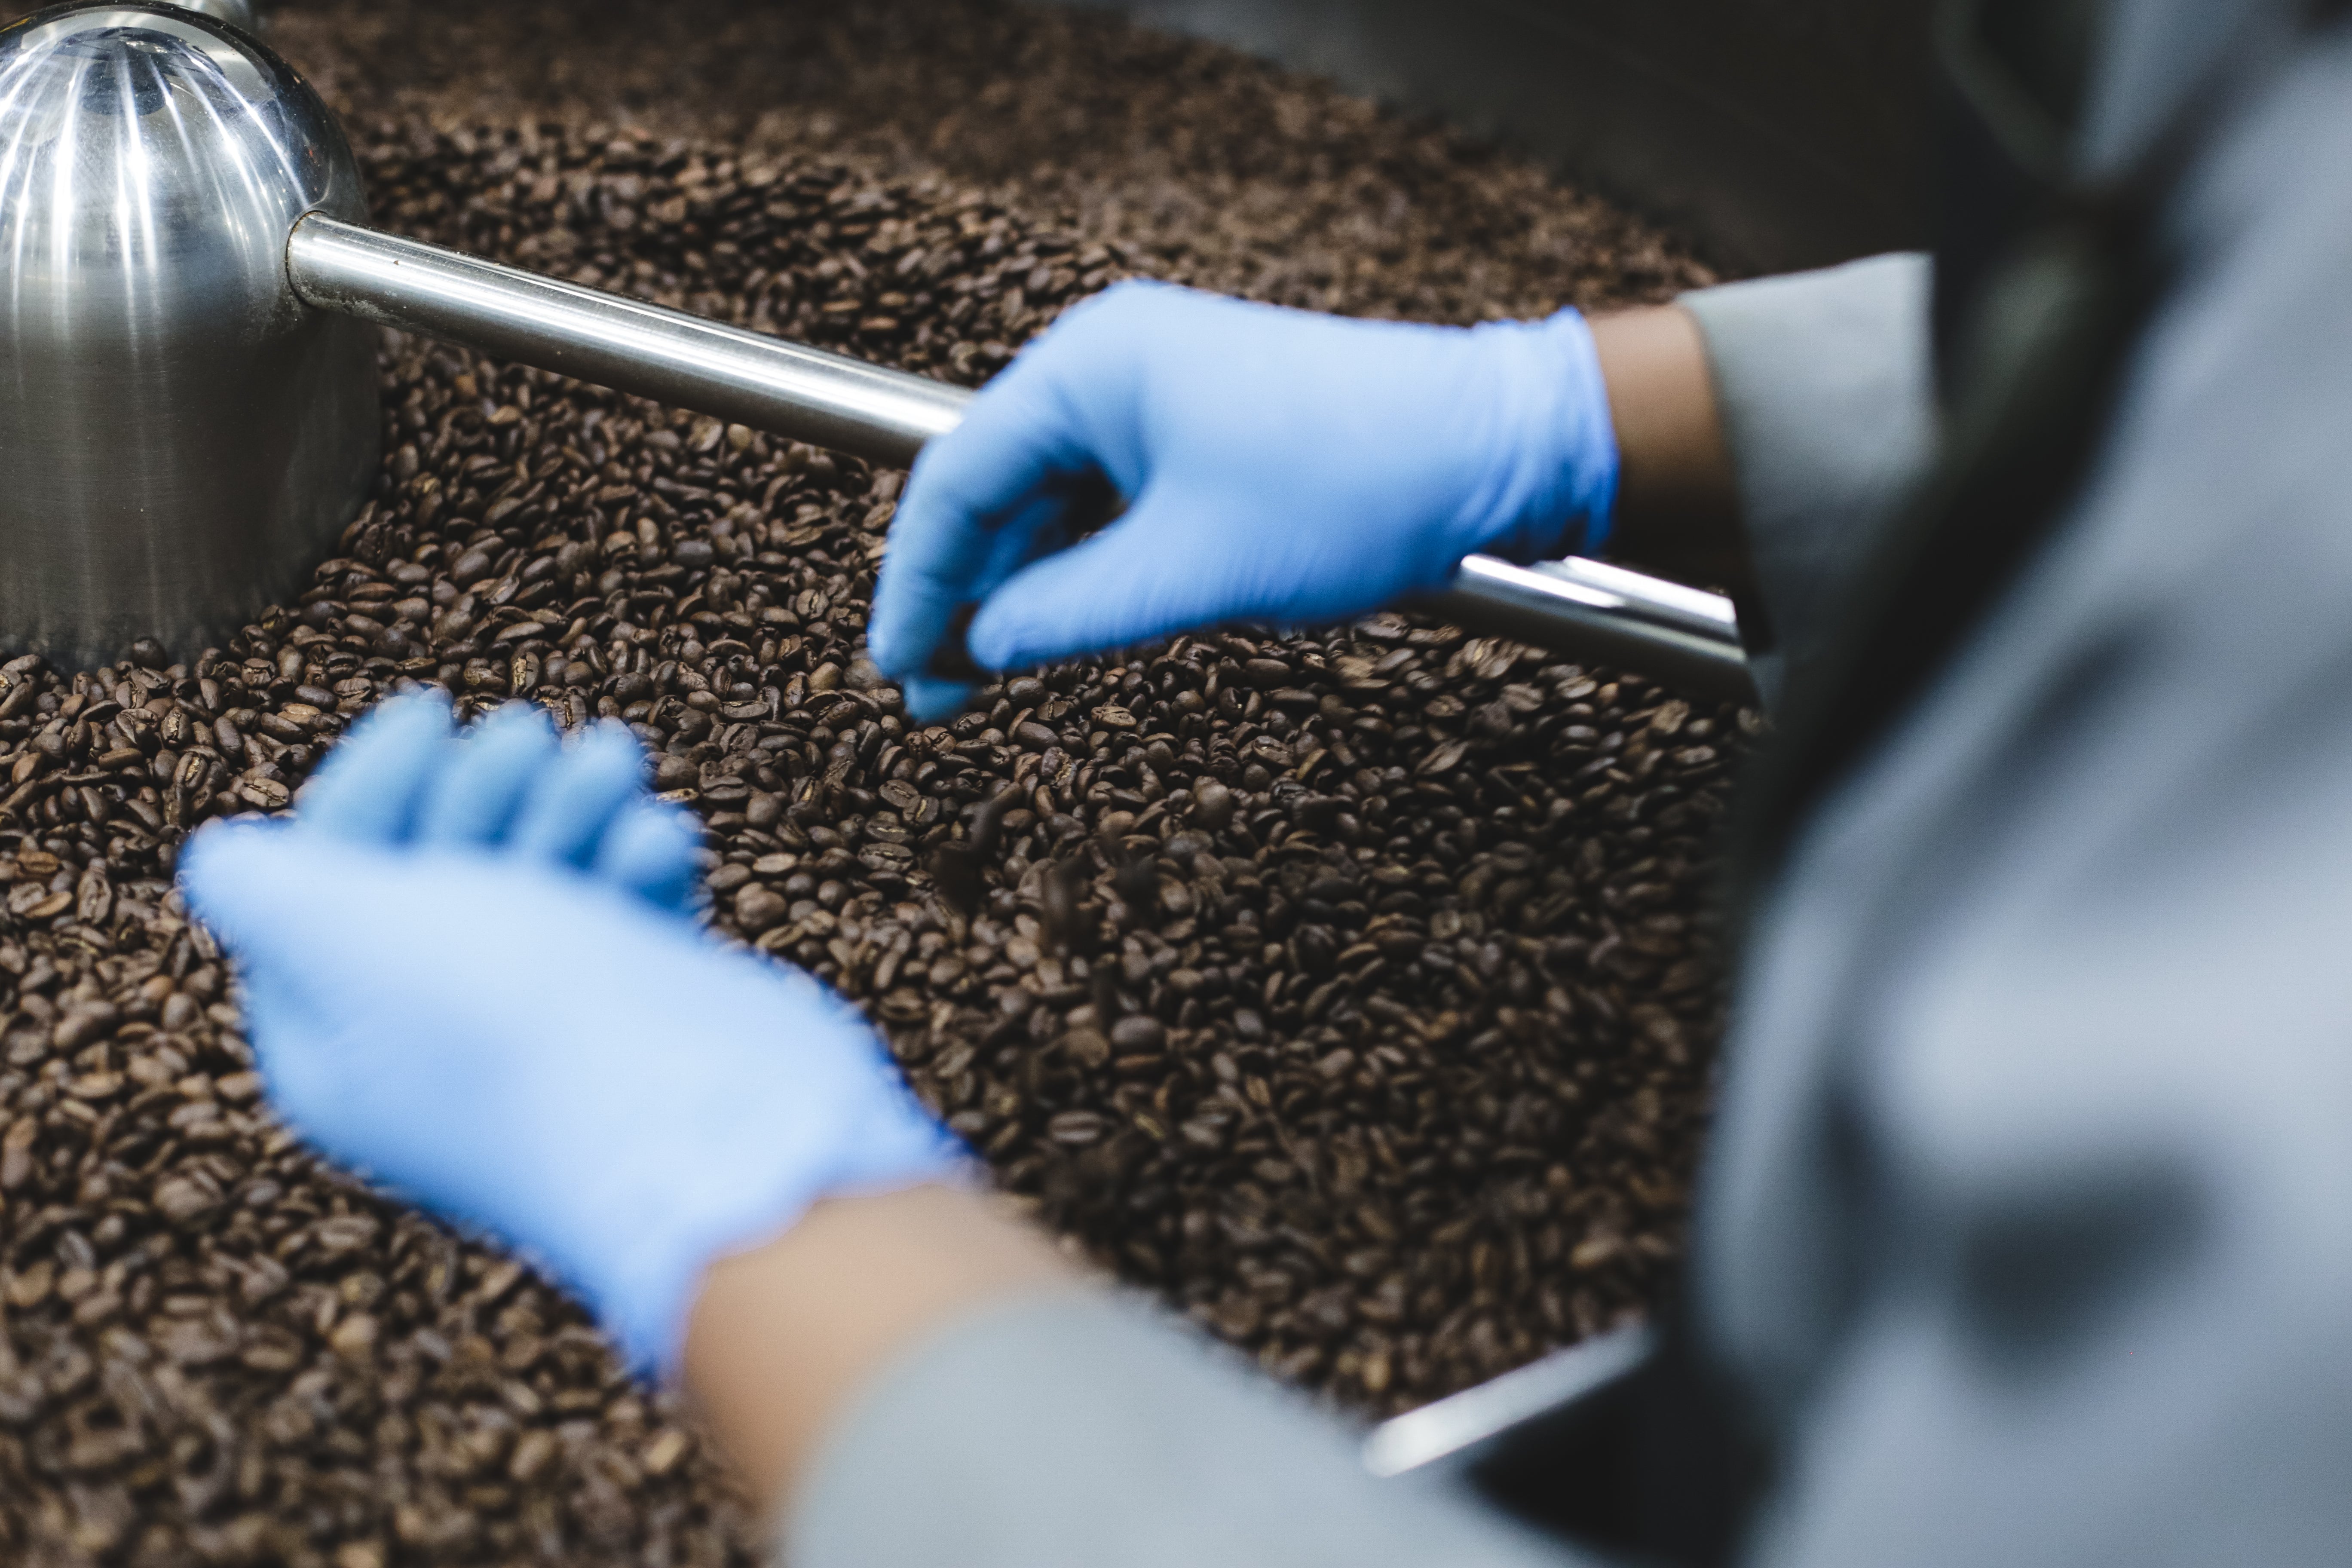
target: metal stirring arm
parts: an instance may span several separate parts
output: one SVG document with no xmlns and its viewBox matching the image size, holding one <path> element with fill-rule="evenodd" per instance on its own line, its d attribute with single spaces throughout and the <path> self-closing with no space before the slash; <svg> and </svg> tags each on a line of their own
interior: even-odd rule
<svg viewBox="0 0 2352 1568">
<path fill-rule="evenodd" d="M 289 283 L 303 302 L 682 407 L 891 466 L 909 465 L 924 442 L 955 426 L 972 395 L 961 388 L 490 262 L 310 212 L 293 226 L 286 251 Z M 1641 669 L 1712 695 L 1752 701 L 1755 693 L 1728 599 L 1595 562 L 1572 560 L 1524 567 L 1475 554 L 1428 607 L 1467 630 L 1517 638 L 1580 657 Z"/>
<path fill-rule="evenodd" d="M 1729 598 L 1589 559 L 1574 557 L 1522 567 L 1488 555 L 1466 557 L 1448 589 L 1424 602 L 1423 607 L 1465 629 L 1507 637 L 1607 664 L 1634 668 L 1704 694 L 1748 703 L 1758 700 L 1733 606 Z"/>
<path fill-rule="evenodd" d="M 925 441 L 955 426 L 972 395 L 961 388 L 387 234 L 312 212 L 294 226 L 286 249 L 289 282 L 303 302 L 650 399 L 688 408 L 888 466 L 907 467 Z"/>
</svg>

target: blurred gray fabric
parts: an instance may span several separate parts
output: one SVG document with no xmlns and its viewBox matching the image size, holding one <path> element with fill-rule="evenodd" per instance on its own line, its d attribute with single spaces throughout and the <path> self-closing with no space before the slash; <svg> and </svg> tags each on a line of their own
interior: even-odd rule
<svg viewBox="0 0 2352 1568">
<path fill-rule="evenodd" d="M 1100 1292 L 1012 1302 L 954 1325 L 885 1375 L 830 1439 L 803 1490 L 780 1559 L 803 1568 L 893 1563 L 999 1568 L 1113 1564 L 1154 1568 L 1263 1564 L 1348 1568 L 1385 1562 L 1495 1568 L 1555 1568 L 1578 1561 L 1509 1521 L 1425 1482 L 1373 1482 L 1362 1466 L 1356 1435 L 1259 1374 L 1247 1361 L 1145 1306 Z"/>
<path fill-rule="evenodd" d="M 2193 89 L 2199 58 L 2250 45 L 2263 70 L 2195 165 L 2169 216 L 2181 280 L 2155 320 L 2088 487 L 2053 542 L 1908 716 L 1811 822 L 1756 929 L 1702 1200 L 1696 1254 L 1706 1330 L 1782 1434 L 1784 1468 L 1754 1559 L 1773 1565 L 2340 1563 L 2352 1539 L 2352 969 L 2340 955 L 2352 919 L 2352 43 L 2340 25 L 2284 47 L 2285 6 L 2169 0 L 2120 8 L 2087 142 L 2112 162 L 2160 121 L 2116 74 L 2175 100 Z"/>
<path fill-rule="evenodd" d="M 2305 33 L 2290 0 L 2116 0 L 2080 156 L 2091 170 L 2127 164 L 2225 53 L 2255 63 L 2168 213 L 2180 279 L 2133 363 L 2118 416 L 2071 516 L 1949 666 L 1800 837 L 1748 954 L 1694 1243 L 1702 1334 L 1757 1399 L 1784 1461 L 1749 1559 L 1777 1568 L 2334 1565 L 2352 1548 L 2352 41 L 2340 23 Z M 844 1425 L 801 1499 L 790 1552 L 798 1565 L 1571 1563 L 1449 1497 L 1364 1479 L 1338 1429 L 1123 1307 L 1036 1303 L 960 1325 L 887 1376 Z M 1767 601 L 1784 646 L 1812 634 L 1838 570 L 1925 457 L 1928 415 L 1923 264 L 1901 258 L 1698 295 Z"/>
<path fill-rule="evenodd" d="M 1862 537 L 1902 502 L 1934 456 L 1935 409 L 1928 330 L 1932 264 L 1922 255 L 1880 257 L 1820 271 L 1746 281 L 1686 294 L 1681 301 L 1697 320 L 1706 344 L 1754 568 L 1777 640 L 1751 661 L 1766 705 L 1777 702 L 1789 647 L 1817 632 Z"/>
</svg>

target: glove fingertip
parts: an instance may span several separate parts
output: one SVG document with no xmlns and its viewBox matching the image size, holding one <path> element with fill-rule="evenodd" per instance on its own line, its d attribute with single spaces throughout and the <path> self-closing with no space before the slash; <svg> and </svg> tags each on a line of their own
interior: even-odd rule
<svg viewBox="0 0 2352 1568">
<path fill-rule="evenodd" d="M 882 596 L 890 593 L 887 581 L 877 592 L 877 612 L 868 630 L 868 655 L 884 673 L 897 680 L 919 676 L 948 616 L 933 596 L 909 587 L 887 599 Z"/>
<path fill-rule="evenodd" d="M 446 696 L 435 690 L 394 696 L 361 719 L 299 796 L 297 814 L 306 824 L 331 836 L 355 842 L 397 842 L 409 832 L 417 795 L 430 771 L 436 753 L 454 734 L 452 711 Z"/>
<path fill-rule="evenodd" d="M 593 859 L 599 843 L 614 817 L 644 786 L 646 753 L 635 737 L 616 721 L 605 720 L 579 735 L 540 776 L 521 809 L 513 841 L 518 854 L 583 868 Z"/>
<path fill-rule="evenodd" d="M 183 878 L 212 874 L 214 867 L 234 863 L 294 831 L 293 824 L 284 817 L 245 816 L 205 823 L 187 838 L 176 861 Z"/>
<path fill-rule="evenodd" d="M 543 710 L 531 704 L 506 703 L 452 749 L 450 762 L 435 771 L 424 787 L 416 838 L 424 844 L 493 845 L 509 837 L 534 784 L 562 756 L 557 733 Z"/>
<path fill-rule="evenodd" d="M 278 886 L 285 880 L 287 839 L 296 827 L 283 820 L 239 820 L 209 824 L 189 838 L 177 860 L 177 881 L 193 913 L 207 924 L 240 928 L 275 906 Z"/>
<path fill-rule="evenodd" d="M 527 724 L 544 731 L 552 738 L 557 733 L 552 719 L 547 710 L 536 702 L 516 697 L 500 703 L 485 721 L 485 724 Z"/>
<path fill-rule="evenodd" d="M 510 744 L 552 749 L 561 744 L 561 735 L 548 711 L 535 702 L 512 699 L 499 705 L 474 727 L 474 738 L 478 741 L 496 737 Z"/>
<path fill-rule="evenodd" d="M 642 771 L 646 763 L 645 745 L 623 721 L 613 718 L 599 719 L 583 731 L 574 748 L 574 754 L 609 755 L 625 759 L 629 766 Z"/>
<path fill-rule="evenodd" d="M 682 911 L 690 902 L 695 888 L 696 859 L 701 836 L 684 813 L 669 805 L 640 801 L 627 808 L 607 834 L 592 871 L 663 910 Z"/>
<path fill-rule="evenodd" d="M 455 731 L 454 710 L 447 695 L 435 688 L 390 697 L 362 716 L 337 752 L 338 757 L 358 754 L 374 747 L 402 750 L 446 738 Z"/>
<path fill-rule="evenodd" d="M 984 668 L 1001 669 L 1023 668 L 1052 656 L 1040 656 L 1034 651 L 1042 641 L 1033 619 L 1020 608 L 990 605 L 977 614 L 966 637 L 974 661 Z"/>
<path fill-rule="evenodd" d="M 960 713 L 971 701 L 977 689 L 970 684 L 914 673 L 902 679 L 901 685 L 903 700 L 909 714 L 924 724 L 943 722 Z"/>
</svg>

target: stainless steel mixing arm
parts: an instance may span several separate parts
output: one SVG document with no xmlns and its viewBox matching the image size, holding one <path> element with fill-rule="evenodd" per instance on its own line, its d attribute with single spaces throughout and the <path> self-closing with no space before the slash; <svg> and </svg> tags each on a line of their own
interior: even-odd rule
<svg viewBox="0 0 2352 1568">
<path fill-rule="evenodd" d="M 498 264 L 310 212 L 293 226 L 287 247 L 288 281 L 304 303 L 401 330 L 465 344 L 485 353 L 895 467 L 908 466 L 925 441 L 955 426 L 971 395 L 950 384 Z"/>
<path fill-rule="evenodd" d="M 955 386 L 496 264 L 311 212 L 293 226 L 286 253 L 289 285 L 305 304 L 462 344 L 496 355 L 893 466 L 909 465 L 924 442 L 955 426 L 972 394 Z M 1724 597 L 1580 559 L 1525 567 L 1473 555 L 1428 607 L 1463 626 L 1643 670 L 1708 693 L 1748 701 L 1754 695 L 1734 613 Z"/>
<path fill-rule="evenodd" d="M 1465 559 L 1448 589 L 1421 606 L 1465 629 L 1509 637 L 1595 661 L 1636 669 L 1707 695 L 1752 704 L 1758 698 L 1732 603 L 1728 597 L 1584 558 L 1547 561 L 1526 568 L 1483 554 Z"/>
</svg>

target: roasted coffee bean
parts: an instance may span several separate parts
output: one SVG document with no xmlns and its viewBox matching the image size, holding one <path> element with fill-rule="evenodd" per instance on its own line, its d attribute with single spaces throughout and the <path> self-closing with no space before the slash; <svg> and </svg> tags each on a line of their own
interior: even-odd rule
<svg viewBox="0 0 2352 1568">
<path fill-rule="evenodd" d="M 109 669 L 70 675 L 26 657 L 0 661 L 0 1533 L 9 1561 L 741 1563 L 757 1560 L 750 1517 L 670 1401 L 624 1378 L 577 1306 L 522 1266 L 321 1166 L 267 1111 L 224 963 L 171 892 L 181 838 L 207 816 L 283 806 L 354 715 L 412 684 L 449 689 L 465 712 L 529 700 L 572 728 L 627 722 L 656 754 L 652 777 L 707 824 L 716 931 L 815 972 L 877 1018 L 918 1089 L 1049 1226 L 1287 1377 L 1372 1414 L 1426 1400 L 1657 1303 L 1675 1254 L 1719 1005 L 1720 967 L 1702 890 L 1747 719 L 1630 679 L 1395 616 L 1291 637 L 1222 633 L 976 684 L 978 710 L 949 726 L 919 725 L 863 656 L 875 567 L 903 476 L 409 337 L 383 346 L 383 464 L 369 503 L 299 593 L 209 650 L 137 642 Z M 1212 47 L 1159 37 L 1082 11 L 954 0 L 440 8 L 331 0 L 277 11 L 274 43 L 324 87 L 351 129 L 378 219 L 398 231 L 973 385 L 1071 304 L 1125 275 L 1156 275 L 1307 308 L 1457 322 L 1668 296 L 1706 275 L 1654 231 L 1522 163 Z"/>
<path fill-rule="evenodd" d="M 1226 784 L 1213 778 L 1202 784 L 1195 793 L 1193 819 L 1201 827 L 1213 834 L 1223 831 L 1231 822 L 1236 806 L 1235 795 Z"/>
</svg>

